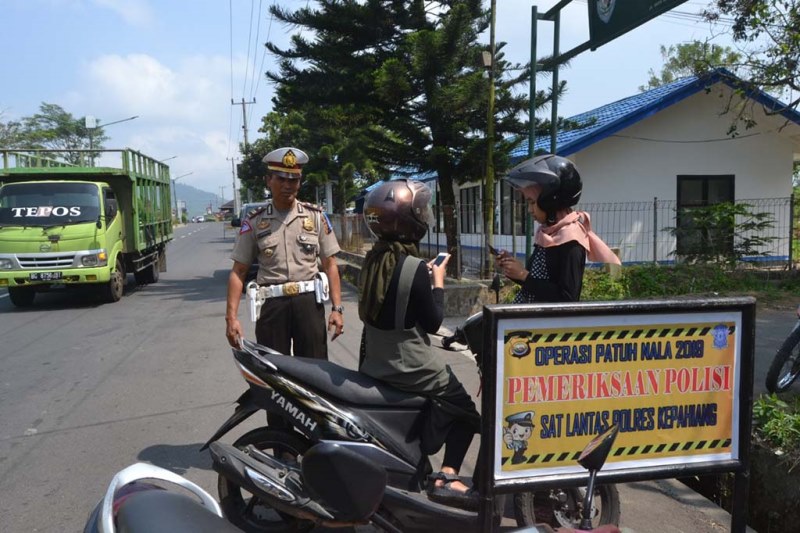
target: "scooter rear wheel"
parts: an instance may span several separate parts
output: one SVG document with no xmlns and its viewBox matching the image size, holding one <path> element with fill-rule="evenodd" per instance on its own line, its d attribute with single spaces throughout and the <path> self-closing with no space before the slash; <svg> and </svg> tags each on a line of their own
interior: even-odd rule
<svg viewBox="0 0 800 533">
<path fill-rule="evenodd" d="M 221 507 L 227 519 L 245 532 L 264 532 L 275 533 L 308 531 L 313 527 L 313 523 L 278 511 L 245 490 L 220 475 L 218 481 L 218 490 Z M 267 428 L 259 428 L 247 433 L 235 441 L 233 445 L 241 450 L 250 444 L 265 453 L 284 459 L 290 455 L 298 462 L 311 445 L 309 441 L 293 431 Z"/>
<path fill-rule="evenodd" d="M 560 527 L 579 528 L 580 522 L 582 505 L 586 487 L 580 488 L 554 489 L 550 491 L 527 492 L 514 495 L 514 511 L 518 526 L 522 527 L 536 524 L 545 523 L 555 528 Z M 593 504 L 594 512 L 592 521 L 594 527 L 607 524 L 619 525 L 620 516 L 620 502 L 618 490 L 615 485 L 600 485 L 595 487 Z"/>
</svg>

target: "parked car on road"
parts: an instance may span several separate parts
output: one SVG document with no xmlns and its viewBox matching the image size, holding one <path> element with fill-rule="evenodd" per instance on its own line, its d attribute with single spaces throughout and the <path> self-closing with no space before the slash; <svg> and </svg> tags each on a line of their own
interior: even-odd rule
<svg viewBox="0 0 800 533">
<path fill-rule="evenodd" d="M 247 203 L 243 204 L 238 215 L 231 220 L 231 225 L 234 227 L 240 227 L 243 220 L 251 215 L 256 210 L 267 205 L 269 202 L 256 202 L 254 203 Z"/>
</svg>

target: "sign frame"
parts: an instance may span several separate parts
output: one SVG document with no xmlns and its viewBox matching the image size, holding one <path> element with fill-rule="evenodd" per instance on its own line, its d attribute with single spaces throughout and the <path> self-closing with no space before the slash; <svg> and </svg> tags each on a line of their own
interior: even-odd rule
<svg viewBox="0 0 800 533">
<path fill-rule="evenodd" d="M 594 50 L 607 43 L 638 27 L 648 21 L 686 2 L 688 0 L 588 0 L 589 41 L 590 49 Z"/>
<path fill-rule="evenodd" d="M 527 475 L 499 477 L 496 451 L 500 445 L 498 431 L 504 424 L 503 411 L 498 412 L 498 405 L 502 405 L 504 390 L 498 388 L 498 358 L 505 356 L 498 349 L 501 323 L 510 321 L 529 320 L 532 324 L 541 319 L 572 320 L 584 319 L 588 322 L 605 317 L 638 319 L 663 315 L 697 317 L 703 314 L 725 313 L 737 319 L 736 373 L 734 379 L 739 392 L 731 401 L 736 404 L 738 419 L 731 436 L 731 445 L 737 452 L 730 457 L 686 463 L 659 465 L 641 465 L 609 470 L 601 470 L 596 477 L 600 483 L 631 482 L 731 472 L 734 476 L 733 531 L 740 531 L 738 524 L 745 524 L 747 481 L 749 471 L 753 394 L 755 322 L 755 299 L 751 297 L 726 298 L 709 298 L 646 300 L 634 300 L 611 302 L 584 302 L 549 304 L 505 305 L 485 306 L 483 310 L 483 364 L 482 430 L 478 466 L 478 478 L 482 496 L 479 522 L 490 525 L 491 503 L 495 495 L 533 491 L 550 488 L 587 485 L 589 475 L 586 471 L 540 475 Z M 586 435 L 586 445 L 594 435 Z"/>
</svg>

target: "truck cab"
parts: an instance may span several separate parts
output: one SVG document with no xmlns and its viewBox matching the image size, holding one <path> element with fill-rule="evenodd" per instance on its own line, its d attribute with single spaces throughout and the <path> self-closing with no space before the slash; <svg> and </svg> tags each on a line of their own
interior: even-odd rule
<svg viewBox="0 0 800 533">
<path fill-rule="evenodd" d="M 138 163 L 149 163 L 150 159 L 130 151 L 124 151 L 122 168 L 84 167 L 73 165 L 47 167 L 40 158 L 26 159 L 17 154 L 18 165 L 9 164 L 9 157 L 4 152 L 4 168 L 0 169 L 0 287 L 7 287 L 12 303 L 19 307 L 31 306 L 37 292 L 57 288 L 92 286 L 100 289 L 106 301 L 113 302 L 121 299 L 127 272 L 133 272 L 138 283 L 155 283 L 165 267 L 165 246 L 172 236 L 168 175 L 158 176 L 158 170 Z"/>
</svg>

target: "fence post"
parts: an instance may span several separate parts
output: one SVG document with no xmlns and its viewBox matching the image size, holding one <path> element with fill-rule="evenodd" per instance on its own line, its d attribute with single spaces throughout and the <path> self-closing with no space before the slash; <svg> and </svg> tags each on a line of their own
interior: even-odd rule
<svg viewBox="0 0 800 533">
<path fill-rule="evenodd" d="M 657 265 L 657 239 L 658 235 L 657 228 L 658 220 L 657 205 L 657 197 L 654 197 L 653 204 L 653 263 Z"/>
<path fill-rule="evenodd" d="M 794 236 L 794 228 L 795 222 L 794 218 L 795 204 L 795 197 L 794 192 L 790 195 L 789 210 L 789 248 L 788 252 L 789 264 L 789 270 L 794 270 L 793 246 Z"/>
<path fill-rule="evenodd" d="M 461 279 L 462 247 L 462 243 L 459 237 L 457 248 L 456 259 L 456 263 L 457 279 Z M 456 223 L 456 233 L 460 238 L 461 234 L 460 213 L 460 209 L 459 200 L 455 198 L 455 209 L 454 216 Z"/>
</svg>

